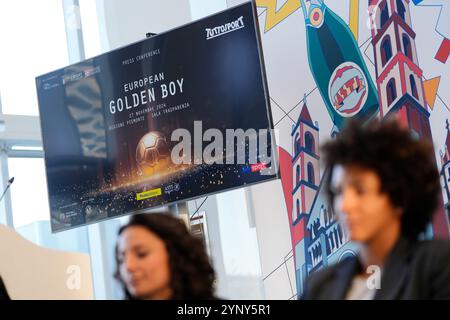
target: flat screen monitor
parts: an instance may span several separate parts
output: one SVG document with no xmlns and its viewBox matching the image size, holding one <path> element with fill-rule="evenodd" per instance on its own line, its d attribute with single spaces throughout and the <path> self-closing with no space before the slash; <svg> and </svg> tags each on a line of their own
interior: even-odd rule
<svg viewBox="0 0 450 320">
<path fill-rule="evenodd" d="M 278 178 L 274 146 L 273 127 L 254 3 L 249 2 L 115 50 L 43 75 L 36 78 L 45 160 L 52 230 L 56 232 L 131 213 L 146 212 L 153 208 Z"/>
</svg>

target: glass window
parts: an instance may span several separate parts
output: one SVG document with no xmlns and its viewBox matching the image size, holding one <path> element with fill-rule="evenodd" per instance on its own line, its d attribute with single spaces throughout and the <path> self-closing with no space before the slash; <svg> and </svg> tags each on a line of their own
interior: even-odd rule
<svg viewBox="0 0 450 320">
<path fill-rule="evenodd" d="M 398 13 L 402 20 L 406 21 L 406 9 L 404 5 L 402 0 L 397 0 L 397 9 Z"/>
<path fill-rule="evenodd" d="M 42 158 L 9 158 L 8 163 L 10 176 L 16 178 L 10 188 L 14 227 L 16 231 L 28 240 L 40 246 L 53 249 L 76 252 L 89 252 L 88 243 L 85 227 L 71 230 L 56 234 L 52 234 L 49 217 L 49 210 L 44 161 Z"/>
<path fill-rule="evenodd" d="M 297 133 L 295 139 L 294 152 L 294 156 L 297 155 L 297 154 L 300 150 L 301 149 L 301 145 L 300 140 L 299 133 Z"/>
<path fill-rule="evenodd" d="M 62 67 L 68 64 L 68 59 L 62 0 L 33 1 L 29 0 L 17 0 L 15 1 L 0 1 L 0 42 L 2 49 L 0 53 L 0 88 L 3 113 L 9 114 L 32 115 L 38 115 L 38 109 L 35 82 L 35 77 Z"/>
<path fill-rule="evenodd" d="M 314 143 L 314 139 L 313 135 L 309 132 L 306 132 L 305 137 L 305 147 L 307 151 L 313 154 L 315 153 Z"/>
<path fill-rule="evenodd" d="M 413 97 L 417 99 L 417 100 L 419 99 L 417 87 L 415 80 L 413 75 L 410 75 L 410 82 L 411 90 Z"/>
<path fill-rule="evenodd" d="M 396 86 L 395 79 L 391 79 L 388 83 L 387 88 L 387 94 L 388 106 L 390 106 L 397 97 Z"/>
<path fill-rule="evenodd" d="M 44 161 L 42 158 L 9 158 L 8 163 L 10 176 L 16 178 L 10 188 L 13 216 L 14 227 L 17 228 L 39 221 L 49 221 L 49 210 Z"/>
<path fill-rule="evenodd" d="M 81 21 L 82 28 L 83 34 L 83 39 L 86 59 L 101 54 L 102 52 L 99 27 L 98 15 L 97 10 L 97 1 L 87 0 L 79 0 Z"/>
<path fill-rule="evenodd" d="M 390 38 L 389 36 L 386 36 L 382 43 L 382 51 L 381 56 L 382 54 L 382 66 L 384 67 L 388 61 L 392 58 L 392 48 Z"/>
<path fill-rule="evenodd" d="M 383 28 L 383 27 L 388 20 L 389 18 L 389 14 L 387 2 L 383 2 L 385 3 L 381 4 L 381 12 L 380 25 L 380 29 Z"/>
<path fill-rule="evenodd" d="M 411 60 L 413 60 L 412 54 L 412 50 L 411 45 L 409 38 L 406 34 L 403 34 L 402 41 L 403 39 L 404 54 Z"/>
<path fill-rule="evenodd" d="M 311 164 L 313 163 L 308 163 L 307 167 L 308 181 L 309 183 L 314 184 L 315 184 L 314 169 L 313 165 Z"/>
</svg>

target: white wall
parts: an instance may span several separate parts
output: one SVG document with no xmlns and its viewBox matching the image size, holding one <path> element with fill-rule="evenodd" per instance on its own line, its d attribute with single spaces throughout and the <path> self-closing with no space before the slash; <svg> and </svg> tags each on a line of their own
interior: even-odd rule
<svg viewBox="0 0 450 320">
<path fill-rule="evenodd" d="M 250 187 L 248 191 L 251 195 L 251 201 L 253 206 L 259 249 L 259 253 L 261 264 L 262 276 L 264 280 L 265 298 L 270 299 L 281 299 L 286 300 L 292 298 L 296 293 L 295 269 L 293 257 L 291 239 L 289 229 L 289 223 L 280 179 L 275 181 L 268 182 Z M 284 229 L 287 232 L 279 232 Z"/>
<path fill-rule="evenodd" d="M 227 8 L 227 1 L 225 0 L 190 0 L 191 16 L 191 18 L 193 21 L 212 14 L 219 11 L 226 10 Z"/>
<path fill-rule="evenodd" d="M 100 17 L 100 31 L 101 37 L 106 37 L 102 43 L 102 47 L 107 46 L 106 50 L 111 50 L 144 39 L 147 32 L 158 33 L 174 28 L 187 23 L 191 21 L 190 6 L 189 0 L 98 0 L 97 10 Z"/>
</svg>

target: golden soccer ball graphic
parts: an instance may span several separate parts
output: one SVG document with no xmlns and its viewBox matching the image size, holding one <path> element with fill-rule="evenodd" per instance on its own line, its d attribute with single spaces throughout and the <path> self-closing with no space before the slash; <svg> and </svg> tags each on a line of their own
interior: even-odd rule
<svg viewBox="0 0 450 320">
<path fill-rule="evenodd" d="M 170 156 L 170 149 L 165 137 L 161 132 L 153 131 L 146 134 L 142 137 L 137 145 L 136 150 L 136 160 L 140 170 L 146 174 L 150 174 L 157 170 L 163 169 L 165 167 L 169 164 Z"/>
</svg>

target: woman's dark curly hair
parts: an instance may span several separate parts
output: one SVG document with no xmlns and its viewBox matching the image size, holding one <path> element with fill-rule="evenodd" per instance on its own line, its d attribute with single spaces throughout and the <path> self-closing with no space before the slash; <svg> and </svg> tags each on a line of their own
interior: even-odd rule
<svg viewBox="0 0 450 320">
<path fill-rule="evenodd" d="M 345 166 L 354 165 L 374 171 L 379 177 L 381 184 L 381 192 L 388 195 L 393 205 L 404 210 L 401 219 L 402 234 L 412 240 L 416 240 L 430 222 L 437 206 L 439 195 L 441 191 L 440 186 L 439 174 L 437 169 L 433 146 L 429 141 L 415 137 L 409 129 L 402 126 L 398 121 L 393 118 L 381 120 L 372 120 L 364 124 L 356 121 L 349 121 L 344 129 L 333 139 L 324 144 L 321 149 L 325 164 L 328 169 L 325 177 L 326 189 L 330 204 L 333 204 L 334 196 L 330 186 L 331 177 L 334 166 L 339 164 Z"/>
<path fill-rule="evenodd" d="M 142 226 L 158 236 L 165 244 L 169 255 L 170 275 L 171 273 L 170 284 L 173 292 L 172 299 L 214 299 L 214 293 L 213 285 L 215 278 L 214 270 L 211 265 L 203 243 L 201 239 L 194 236 L 189 232 L 184 222 L 180 219 L 171 216 L 169 212 L 164 212 L 160 213 L 138 214 L 131 217 L 128 223 L 120 228 L 118 233 L 119 235 L 127 228 L 133 226 Z M 124 290 L 125 298 L 130 299 L 136 299 L 129 292 L 120 276 L 119 268 L 118 249 L 116 244 L 115 255 L 117 268 L 115 273 L 115 277 L 121 284 Z"/>
</svg>

